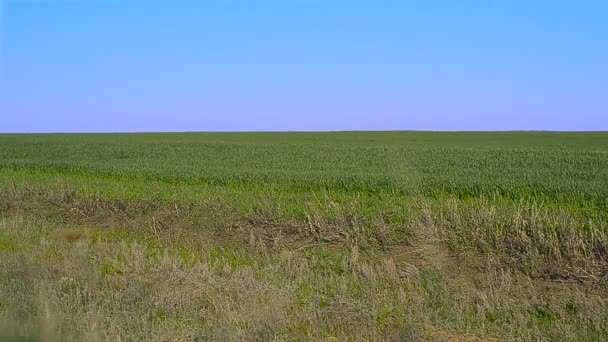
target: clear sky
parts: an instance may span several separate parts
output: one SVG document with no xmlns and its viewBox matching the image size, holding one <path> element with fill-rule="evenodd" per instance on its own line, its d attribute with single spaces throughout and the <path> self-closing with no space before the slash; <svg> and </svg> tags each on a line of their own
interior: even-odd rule
<svg viewBox="0 0 608 342">
<path fill-rule="evenodd" d="M 202 131 L 287 130 L 608 130 L 608 1 L 514 0 L 421 0 L 417 1 L 287 0 L 0 0 L 0 132 Z"/>
</svg>

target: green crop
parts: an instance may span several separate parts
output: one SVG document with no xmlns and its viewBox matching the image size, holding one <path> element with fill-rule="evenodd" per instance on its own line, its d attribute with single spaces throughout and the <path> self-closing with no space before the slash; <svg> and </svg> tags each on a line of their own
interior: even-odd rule
<svg viewBox="0 0 608 342">
<path fill-rule="evenodd" d="M 572 201 L 606 207 L 608 195 L 608 133 L 436 133 L 414 132 L 345 132 L 339 133 L 219 133 L 163 134 L 37 135 L 0 135 L 0 167 L 62 173 L 90 175 L 99 177 L 156 180 L 179 184 L 212 184 L 233 187 L 276 187 L 289 191 L 311 191 L 323 189 L 366 193 L 421 194 L 436 196 L 447 194 L 463 198 L 475 196 L 502 196 L 514 199 L 543 199 Z"/>
</svg>

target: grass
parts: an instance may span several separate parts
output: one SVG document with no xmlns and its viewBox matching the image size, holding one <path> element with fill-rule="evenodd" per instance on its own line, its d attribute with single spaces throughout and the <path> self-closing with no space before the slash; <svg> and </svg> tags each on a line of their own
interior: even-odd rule
<svg viewBox="0 0 608 342">
<path fill-rule="evenodd" d="M 339 133 L 237 133 L 58 135 L 0 135 L 0 323 L 0 336 L 20 340 L 37 340 L 54 337 L 58 340 L 316 340 L 321 339 L 472 340 L 493 338 L 515 340 L 604 340 L 608 335 L 605 282 L 608 271 L 608 136 L 604 133 L 485 133 L 347 132 Z"/>
<path fill-rule="evenodd" d="M 308 191 L 329 190 L 376 194 L 380 193 L 437 195 L 450 194 L 462 197 L 497 194 L 515 199 L 526 198 L 590 202 L 606 208 L 608 173 L 607 141 L 605 133 L 398 133 L 314 133 L 178 134 L 106 135 L 5 135 L 1 137 L 0 166 L 5 168 L 88 175 L 102 177 L 167 181 L 176 184 L 211 184 L 241 188 L 266 188 L 271 185 L 285 191 Z"/>
</svg>

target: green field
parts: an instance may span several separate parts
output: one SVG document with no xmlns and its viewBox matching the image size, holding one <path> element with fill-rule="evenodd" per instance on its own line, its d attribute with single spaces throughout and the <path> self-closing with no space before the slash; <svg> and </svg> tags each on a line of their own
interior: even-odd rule
<svg viewBox="0 0 608 342">
<path fill-rule="evenodd" d="M 31 340 L 164 340 L 191 341 L 214 340 L 486 340 L 608 340 L 608 133 L 496 132 L 460 133 L 402 132 L 338 132 L 334 133 L 225 133 L 0 135 L 0 339 Z"/>
</svg>

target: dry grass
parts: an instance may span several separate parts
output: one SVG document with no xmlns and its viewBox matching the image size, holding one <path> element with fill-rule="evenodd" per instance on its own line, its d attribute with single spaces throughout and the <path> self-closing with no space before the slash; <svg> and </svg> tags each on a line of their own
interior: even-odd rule
<svg viewBox="0 0 608 342">
<path fill-rule="evenodd" d="M 608 225 L 601 219 L 590 219 L 583 214 L 569 213 L 562 209 L 544 208 L 535 204 L 523 203 L 511 209 L 498 206 L 488 201 L 482 200 L 470 203 L 452 201 L 447 205 L 439 208 L 429 220 L 434 229 L 458 250 L 469 250 L 487 257 L 496 257 L 509 264 L 536 278 L 574 280 L 586 282 L 602 282 L 608 274 Z"/>
<path fill-rule="evenodd" d="M 0 203 L 4 203 L 3 213 L 23 215 L 71 226 L 120 227 L 129 226 L 136 231 L 144 232 L 152 238 L 187 240 L 192 237 L 235 242 L 250 242 L 252 233 L 258 238 L 257 243 L 264 247 L 288 245 L 293 248 L 302 248 L 312 245 L 356 244 L 363 248 L 380 249 L 413 244 L 419 239 L 445 241 L 453 251 L 477 255 L 484 259 L 507 265 L 536 278 L 571 280 L 586 282 L 603 282 L 608 274 L 608 218 L 604 212 L 589 212 L 523 201 L 519 202 L 499 201 L 482 198 L 465 200 L 451 198 L 437 199 L 418 197 L 399 202 L 386 201 L 386 207 L 381 211 L 368 212 L 366 198 L 353 199 L 349 202 L 337 203 L 327 197 L 322 199 L 277 203 L 272 197 L 255 200 L 255 206 L 249 209 L 237 208 L 215 200 L 193 203 L 178 203 L 160 199 L 148 200 L 111 199 L 101 196 L 77 196 L 74 190 L 49 191 L 30 187 L 22 187 L 9 191 L 0 191 Z M 66 228 L 54 238 L 69 240 L 78 240 L 83 231 Z M 295 215 L 290 216 L 285 214 L 289 206 L 299 209 Z"/>
<path fill-rule="evenodd" d="M 460 340 L 464 341 L 500 338 L 515 340 L 561 339 L 572 340 L 599 340 L 608 335 L 608 316 L 604 297 L 576 284 L 539 283 L 519 273 L 488 267 L 481 269 L 473 281 L 464 281 L 478 264 L 468 264 L 471 259 L 461 258 L 441 247 L 441 240 L 427 241 L 435 247 L 420 250 L 421 244 L 382 250 L 363 248 L 351 241 L 335 245 L 313 244 L 309 248 L 295 249 L 288 245 L 271 246 L 258 242 L 264 238 L 254 234 L 241 244 L 228 240 L 191 243 L 151 238 L 147 241 L 122 229 L 95 229 L 73 241 L 51 238 L 57 231 L 63 233 L 65 228 L 16 217 L 0 220 L 0 239 L 14 247 L 0 252 L 0 308 L 5 336 L 28 336 L 34 341 L 49 336 L 64 340 L 160 340 L 183 341 L 204 340 Z M 435 268 L 439 253 L 445 256 L 438 263 L 449 267 Z"/>
</svg>

